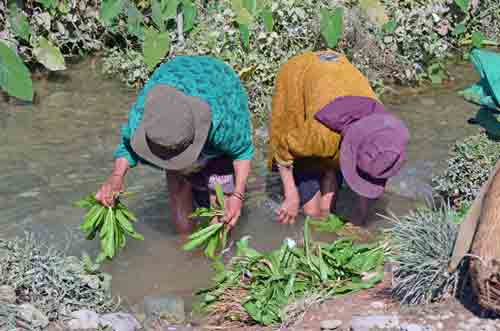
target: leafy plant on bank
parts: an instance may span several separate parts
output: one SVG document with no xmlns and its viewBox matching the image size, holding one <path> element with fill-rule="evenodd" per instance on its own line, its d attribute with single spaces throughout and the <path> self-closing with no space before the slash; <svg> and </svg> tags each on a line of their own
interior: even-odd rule
<svg viewBox="0 0 500 331">
<path fill-rule="evenodd" d="M 216 324 L 236 325 L 247 324 L 276 325 L 287 319 L 281 312 L 291 302 L 304 296 L 316 293 L 324 297 L 346 294 L 371 287 L 382 280 L 384 259 L 387 246 L 378 244 L 355 244 L 349 239 L 340 239 L 332 243 L 313 242 L 309 229 L 309 220 L 306 220 L 304 227 L 304 247 L 298 247 L 292 240 L 286 240 L 280 248 L 269 253 L 260 253 L 248 245 L 248 236 L 237 242 L 237 253 L 226 268 L 220 263 L 216 264 L 216 274 L 213 286 L 198 293 L 202 300 L 201 308 L 209 314 L 210 321 Z"/>
<path fill-rule="evenodd" d="M 459 208 L 472 202 L 479 192 L 484 182 L 486 182 L 491 172 L 500 158 L 500 143 L 489 138 L 485 133 L 468 137 L 461 141 L 457 142 L 451 149 L 449 158 L 445 169 L 443 173 L 439 174 L 433 178 L 433 185 L 434 189 L 437 193 L 450 201 L 454 207 Z"/>
<path fill-rule="evenodd" d="M 98 20 L 98 9 L 99 1 L 89 0 L 76 1 L 72 0 L 36 0 L 31 1 L 24 1 L 24 8 L 18 8 L 15 1 L 0 2 L 0 41 L 6 45 L 30 67 L 41 65 L 48 70 L 53 71 L 62 70 L 66 68 L 64 57 L 86 54 L 91 51 L 101 49 L 101 33 L 103 29 Z M 20 76 L 26 91 L 24 96 L 9 93 L 12 87 L 1 86 L 7 93 L 24 100 L 32 101 L 32 94 L 29 86 L 33 85 L 26 82 L 25 76 Z M 10 79 L 8 84 L 15 84 Z"/>
</svg>

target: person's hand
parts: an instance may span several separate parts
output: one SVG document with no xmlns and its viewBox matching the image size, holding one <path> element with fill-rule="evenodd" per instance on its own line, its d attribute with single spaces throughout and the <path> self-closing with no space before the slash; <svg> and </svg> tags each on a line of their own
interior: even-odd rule
<svg viewBox="0 0 500 331">
<path fill-rule="evenodd" d="M 280 223 L 285 224 L 295 224 L 295 218 L 297 217 L 299 209 L 300 201 L 298 194 L 286 197 L 281 207 L 278 211 L 278 219 Z"/>
<path fill-rule="evenodd" d="M 115 175 L 111 175 L 98 191 L 96 195 L 96 199 L 106 206 L 109 207 L 113 206 L 116 198 L 119 193 L 123 192 L 124 184 L 124 180 L 123 176 Z"/>
<path fill-rule="evenodd" d="M 232 195 L 226 200 L 225 205 L 225 210 L 224 221 L 229 228 L 230 229 L 231 229 L 235 226 L 238 221 L 241 214 L 241 211 L 243 203 L 242 199 L 234 195 Z"/>
</svg>

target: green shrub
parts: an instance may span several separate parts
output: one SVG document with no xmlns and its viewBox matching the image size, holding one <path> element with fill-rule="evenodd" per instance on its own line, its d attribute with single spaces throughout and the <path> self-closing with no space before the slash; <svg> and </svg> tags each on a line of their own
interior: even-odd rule
<svg viewBox="0 0 500 331">
<path fill-rule="evenodd" d="M 454 206 L 459 207 L 466 203 L 472 202 L 479 192 L 483 183 L 487 180 L 491 172 L 500 158 L 500 142 L 489 139 L 486 134 L 483 133 L 466 138 L 462 141 L 458 142 L 452 147 L 450 157 L 447 162 L 447 166 L 443 173 L 433 178 L 433 184 L 435 191 L 451 201 Z"/>
</svg>

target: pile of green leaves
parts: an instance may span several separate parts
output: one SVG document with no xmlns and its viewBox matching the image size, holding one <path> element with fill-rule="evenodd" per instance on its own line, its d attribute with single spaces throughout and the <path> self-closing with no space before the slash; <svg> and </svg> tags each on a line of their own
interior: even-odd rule
<svg viewBox="0 0 500 331">
<path fill-rule="evenodd" d="M 310 220 L 306 220 L 304 228 L 304 247 L 298 247 L 292 240 L 287 240 L 280 248 L 269 253 L 261 253 L 249 247 L 248 238 L 244 238 L 237 243 L 237 251 L 227 268 L 218 263 L 213 287 L 197 292 L 202 299 L 201 308 L 208 313 L 210 318 L 220 323 L 221 319 L 233 322 L 236 317 L 243 323 L 256 323 L 266 325 L 274 325 L 280 323 L 287 317 L 283 315 L 283 309 L 292 302 L 306 295 L 318 293 L 325 297 L 346 294 L 371 287 L 382 280 L 385 254 L 385 246 L 378 244 L 356 244 L 350 239 L 340 239 L 330 243 L 313 242 L 310 237 L 309 226 Z M 224 310 L 224 306 L 241 307 L 248 316 L 235 316 Z M 244 295 L 227 296 L 233 291 L 243 292 Z M 232 300 L 232 302 L 224 302 L 220 300 Z"/>
<path fill-rule="evenodd" d="M 76 207 L 84 208 L 88 210 L 80 227 L 85 232 L 87 240 L 93 240 L 98 234 L 101 242 L 101 251 L 97 259 L 98 264 L 107 258 L 112 259 L 119 251 L 125 247 L 127 238 L 129 236 L 137 240 L 144 240 L 144 237 L 135 230 L 132 223 L 137 221 L 136 216 L 131 212 L 128 209 L 118 197 L 113 207 L 107 207 L 103 205 L 92 194 L 75 203 Z"/>
<path fill-rule="evenodd" d="M 229 229 L 221 222 L 213 223 L 214 218 L 224 217 L 224 194 L 221 185 L 217 184 L 215 188 L 217 200 L 215 204 L 209 208 L 197 208 L 190 218 L 206 218 L 200 225 L 198 230 L 188 237 L 189 241 L 182 247 L 186 251 L 190 251 L 202 246 L 204 247 L 204 252 L 206 256 L 215 260 L 217 251 L 222 252 L 226 247 Z"/>
</svg>

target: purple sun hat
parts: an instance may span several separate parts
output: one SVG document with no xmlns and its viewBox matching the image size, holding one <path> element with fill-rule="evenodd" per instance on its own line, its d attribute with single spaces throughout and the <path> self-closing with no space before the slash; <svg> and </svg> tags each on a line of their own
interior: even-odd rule
<svg viewBox="0 0 500 331">
<path fill-rule="evenodd" d="M 379 197 L 383 194 L 387 180 L 397 174 L 406 160 L 406 150 L 410 136 L 409 131 L 403 122 L 389 112 L 373 114 L 362 118 L 350 125 L 344 130 L 340 153 L 340 165 L 341 171 L 349 187 L 358 194 L 367 198 L 374 199 Z"/>
</svg>

